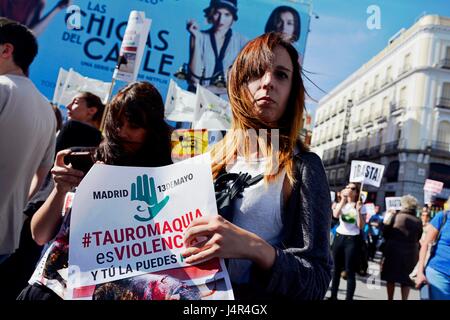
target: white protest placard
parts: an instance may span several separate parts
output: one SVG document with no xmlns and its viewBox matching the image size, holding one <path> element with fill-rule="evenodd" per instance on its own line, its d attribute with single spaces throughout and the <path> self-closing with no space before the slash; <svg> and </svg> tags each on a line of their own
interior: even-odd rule
<svg viewBox="0 0 450 320">
<path fill-rule="evenodd" d="M 386 210 L 392 209 L 397 210 L 401 210 L 401 197 L 386 197 L 385 200 L 386 206 Z"/>
<path fill-rule="evenodd" d="M 59 71 L 58 76 L 55 87 L 54 94 L 52 102 L 53 104 L 57 105 L 60 100 L 66 81 L 67 77 L 69 72 L 66 70 L 62 68 L 60 68 Z"/>
<path fill-rule="evenodd" d="M 380 186 L 383 175 L 384 169 L 384 165 L 377 164 L 369 162 L 353 160 L 351 164 L 351 169 L 349 182 L 358 182 L 378 187 Z"/>
<path fill-rule="evenodd" d="M 331 201 L 332 202 L 334 202 L 336 198 L 336 193 L 334 191 L 330 191 Z"/>
<path fill-rule="evenodd" d="M 54 89 L 61 92 L 55 92 L 54 99 L 56 99 L 56 104 L 66 106 L 71 103 L 74 97 L 81 92 L 85 91 L 97 95 L 101 99 L 103 103 L 106 103 L 111 86 L 111 83 L 105 82 L 99 80 L 86 77 L 75 71 L 72 68 L 65 74 L 64 69 L 58 79 L 57 87 Z M 59 88 L 59 81 L 63 79 L 65 80 L 62 89 Z"/>
<path fill-rule="evenodd" d="M 444 184 L 443 182 L 429 179 L 426 179 L 424 186 L 424 191 L 427 191 L 433 194 L 438 194 L 442 191 Z"/>
<path fill-rule="evenodd" d="M 203 268 L 186 264 L 181 255 L 185 248 L 182 234 L 193 220 L 210 215 L 217 215 L 217 210 L 212 178 L 210 153 L 206 154 L 165 167 L 153 168 L 123 167 L 103 165 L 95 165 L 79 185 L 73 202 L 69 246 L 69 296 L 73 299 L 101 299 L 112 285 L 125 289 L 133 293 L 137 298 L 145 300 L 154 299 L 157 293 L 142 292 L 142 286 L 150 288 L 157 286 L 159 291 L 166 290 L 168 295 L 173 296 L 175 288 L 184 292 L 180 298 L 203 299 L 233 299 L 231 284 L 222 258 L 208 261 L 209 267 Z"/>
<path fill-rule="evenodd" d="M 167 120 L 181 122 L 193 122 L 194 118 L 194 112 L 196 104 L 197 97 L 194 93 L 184 90 L 177 85 L 175 81 L 171 78 L 165 104 L 165 116 Z"/>
<path fill-rule="evenodd" d="M 213 93 L 200 85 L 197 85 L 196 100 L 196 107 L 194 113 L 194 118 L 192 128 L 197 129 L 220 130 L 226 130 L 231 128 L 231 121 L 232 117 L 229 102 L 217 96 Z"/>
<path fill-rule="evenodd" d="M 151 25 L 151 19 L 145 18 L 145 12 L 141 11 L 137 11 L 133 10 L 130 14 L 127 26 L 120 50 L 119 60 L 114 72 L 113 79 L 129 82 L 136 81 L 142 60 Z"/>
<path fill-rule="evenodd" d="M 362 209 L 362 213 L 366 214 L 366 221 L 367 223 L 370 219 L 375 213 L 375 207 L 374 203 L 367 203 L 365 204 L 364 204 Z"/>
</svg>

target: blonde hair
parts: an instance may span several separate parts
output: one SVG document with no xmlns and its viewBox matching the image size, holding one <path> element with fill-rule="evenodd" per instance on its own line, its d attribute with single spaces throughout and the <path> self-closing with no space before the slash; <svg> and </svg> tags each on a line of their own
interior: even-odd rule
<svg viewBox="0 0 450 320">
<path fill-rule="evenodd" d="M 404 196 L 401 199 L 401 206 L 403 210 L 416 210 L 418 206 L 418 202 L 416 198 L 409 194 Z"/>
<path fill-rule="evenodd" d="M 243 154 L 245 158 L 249 158 L 251 153 L 251 142 L 256 129 L 279 129 L 275 133 L 271 132 L 265 138 L 259 134 L 256 138 L 257 144 L 263 154 L 268 160 L 264 178 L 266 183 L 271 182 L 285 169 L 291 186 L 295 183 L 293 154 L 297 143 L 301 150 L 308 150 L 299 139 L 305 106 L 305 90 L 301 76 L 301 68 L 298 61 L 298 53 L 292 45 L 284 40 L 280 33 L 267 33 L 251 41 L 245 46 L 237 57 L 229 73 L 228 86 L 228 92 L 233 116 L 232 127 L 223 140 L 216 144 L 211 151 L 213 162 L 212 167 L 214 178 L 218 176 L 227 164 L 233 163 L 239 151 Z M 254 113 L 253 100 L 247 86 L 250 79 L 261 78 L 267 70 L 271 68 L 274 60 L 274 48 L 280 45 L 287 50 L 292 61 L 293 67 L 292 87 L 285 112 L 278 122 L 279 128 L 275 128 L 271 125 L 262 121 Z M 274 148 L 274 143 L 279 143 L 278 148 Z"/>
</svg>

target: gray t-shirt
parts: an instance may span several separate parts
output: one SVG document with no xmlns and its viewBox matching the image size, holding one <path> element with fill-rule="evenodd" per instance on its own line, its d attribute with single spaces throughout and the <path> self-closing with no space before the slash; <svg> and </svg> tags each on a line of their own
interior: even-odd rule
<svg viewBox="0 0 450 320">
<path fill-rule="evenodd" d="M 234 203 L 234 208 L 233 223 L 238 226 L 257 235 L 272 245 L 279 243 L 281 239 L 280 237 L 283 226 L 281 217 L 282 207 L 282 189 L 285 176 L 285 169 L 274 181 L 267 185 L 265 184 L 264 179 L 244 190 L 242 198 L 238 198 Z M 237 161 L 228 171 L 234 173 L 249 173 L 253 177 L 265 172 L 266 158 L 247 160 L 237 156 Z M 229 259 L 228 269 L 232 282 L 237 283 L 247 283 L 250 279 L 250 275 L 251 261 L 244 259 Z"/>
<path fill-rule="evenodd" d="M 0 75 L 0 255 L 13 253 L 18 246 L 20 238 L 20 234 L 24 218 L 23 211 L 26 204 L 31 181 L 38 168 L 51 168 L 54 159 L 56 124 L 55 115 L 48 100 L 39 92 L 30 79 L 23 76 L 9 75 Z"/>
</svg>

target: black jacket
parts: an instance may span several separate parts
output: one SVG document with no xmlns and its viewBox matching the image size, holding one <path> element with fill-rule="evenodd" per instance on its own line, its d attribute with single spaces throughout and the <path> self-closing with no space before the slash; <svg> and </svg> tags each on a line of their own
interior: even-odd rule
<svg viewBox="0 0 450 320">
<path fill-rule="evenodd" d="M 331 280 L 332 261 L 329 246 L 329 240 L 331 220 L 331 198 L 327 179 L 321 160 L 316 154 L 309 152 L 301 152 L 294 156 L 296 167 L 296 181 L 286 207 L 283 213 L 283 241 L 275 247 L 276 251 L 276 260 L 270 271 L 263 271 L 253 264 L 251 272 L 250 284 L 244 285 L 233 285 L 236 299 L 272 299 L 295 300 L 319 300 L 324 298 Z"/>
</svg>

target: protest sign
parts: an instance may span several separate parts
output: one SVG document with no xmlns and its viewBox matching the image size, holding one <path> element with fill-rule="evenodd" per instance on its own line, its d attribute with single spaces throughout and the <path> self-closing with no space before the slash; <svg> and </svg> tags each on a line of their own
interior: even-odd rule
<svg viewBox="0 0 450 320">
<path fill-rule="evenodd" d="M 60 67 L 57 80 L 52 101 L 53 104 L 57 105 L 59 104 L 58 101 L 60 101 L 61 97 L 61 96 L 63 92 L 67 77 L 69 72 L 66 70 Z"/>
<path fill-rule="evenodd" d="M 165 106 L 165 116 L 167 120 L 181 122 L 192 122 L 194 118 L 194 111 L 195 109 L 197 96 L 193 93 L 185 90 L 178 86 L 175 81 L 171 79 L 168 92 L 166 97 Z"/>
<path fill-rule="evenodd" d="M 156 290 L 155 286 L 167 293 L 166 298 L 189 298 L 196 299 L 207 298 L 232 299 L 233 295 L 229 278 L 223 260 L 209 261 L 207 271 L 199 267 L 186 264 L 181 255 L 184 250 L 183 233 L 192 221 L 198 218 L 210 215 L 217 215 L 217 210 L 212 179 L 210 154 L 206 154 L 165 167 L 153 168 L 121 167 L 102 165 L 95 165 L 83 180 L 77 190 L 73 204 L 71 220 L 68 280 L 68 297 L 75 299 L 101 299 L 105 297 L 105 292 L 116 286 L 141 299 L 154 299 L 153 295 L 148 290 Z"/>
<path fill-rule="evenodd" d="M 426 179 L 424 186 L 424 191 L 427 191 L 433 194 L 438 194 L 442 191 L 444 184 L 444 183 L 439 181 L 428 179 Z"/>
<path fill-rule="evenodd" d="M 193 127 L 195 129 L 224 130 L 231 129 L 231 108 L 227 100 L 222 99 L 202 86 L 197 85 L 196 102 L 194 114 Z"/>
<path fill-rule="evenodd" d="M 54 97 L 54 101 L 57 105 L 61 105 L 66 106 L 71 103 L 74 97 L 81 92 L 86 91 L 99 96 L 103 103 L 106 103 L 111 86 L 111 83 L 105 82 L 99 80 L 86 77 L 77 72 L 72 69 L 67 72 L 62 68 L 58 77 L 58 84 L 55 90 Z"/>
<path fill-rule="evenodd" d="M 397 210 L 401 210 L 401 197 L 386 197 L 385 200 L 386 206 L 386 210 L 392 209 Z"/>
<path fill-rule="evenodd" d="M 206 152 L 208 148 L 208 131 L 205 129 L 196 130 L 194 129 L 177 129 L 172 134 L 172 159 L 174 162 L 193 157 L 200 155 Z"/>
<path fill-rule="evenodd" d="M 358 182 L 378 187 L 380 186 L 383 175 L 384 169 L 384 165 L 377 164 L 369 162 L 363 161 L 359 161 L 353 160 L 351 164 L 350 182 Z"/>
<path fill-rule="evenodd" d="M 374 203 L 366 203 L 365 205 L 364 203 L 362 210 L 362 214 L 365 214 L 366 216 L 366 221 L 367 223 L 370 219 L 375 213 L 375 207 Z"/>
<path fill-rule="evenodd" d="M 151 20 L 145 17 L 145 12 L 141 11 L 137 11 L 133 10 L 130 14 L 127 26 L 121 47 L 118 61 L 113 76 L 114 79 L 128 82 L 136 81 L 138 73 L 139 72 L 149 32 L 150 32 Z"/>
</svg>

